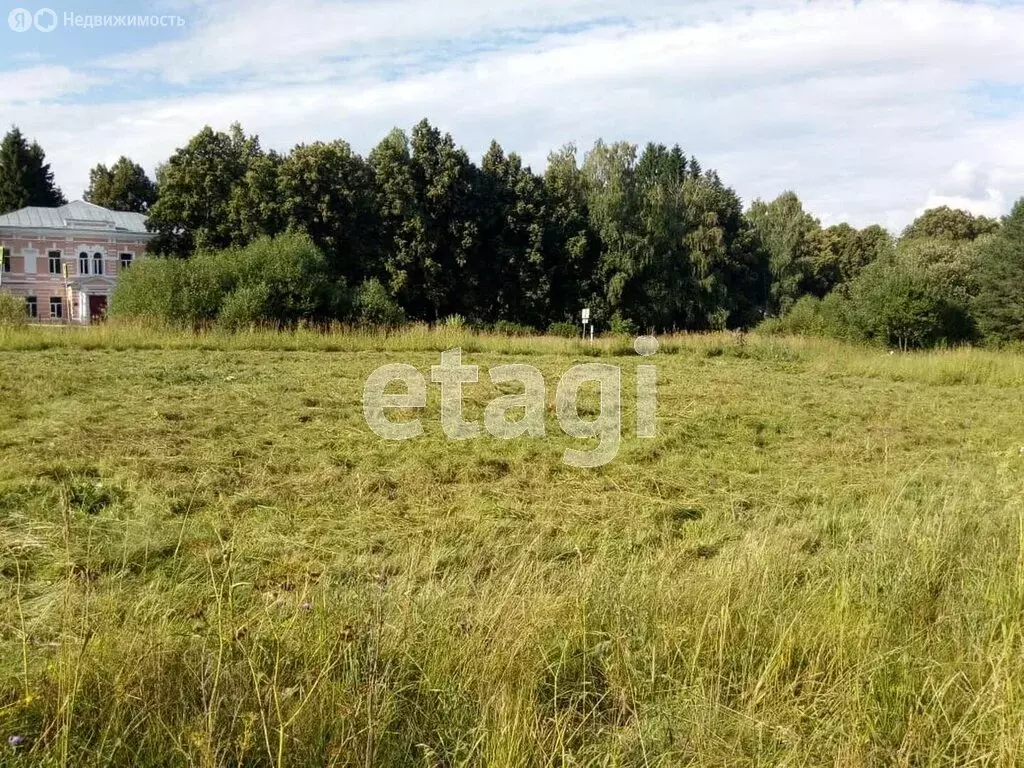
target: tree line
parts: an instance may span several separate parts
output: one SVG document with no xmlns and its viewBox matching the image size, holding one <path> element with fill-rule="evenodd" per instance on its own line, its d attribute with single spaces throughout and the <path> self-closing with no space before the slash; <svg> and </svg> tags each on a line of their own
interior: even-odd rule
<svg viewBox="0 0 1024 768">
<path fill-rule="evenodd" d="M 1024 200 L 1003 222 L 944 207 L 926 211 L 896 238 L 879 225 L 858 229 L 844 223 L 824 228 L 792 191 L 745 208 L 735 191 L 678 146 L 598 142 L 585 154 L 570 145 L 552 153 L 542 175 L 494 141 L 478 165 L 451 138 L 424 119 L 409 132 L 395 129 L 363 158 L 343 140 L 298 145 L 285 155 L 266 149 L 236 123 L 226 133 L 205 127 L 157 169 L 155 182 L 130 158 L 91 170 L 86 200 L 114 209 L 145 212 L 155 237 L 151 251 L 183 262 L 146 267 L 119 288 L 122 309 L 147 314 L 144 297 L 163 290 L 161 301 L 195 306 L 194 321 L 221 320 L 222 304 L 192 300 L 199 294 L 234 301 L 225 317 L 291 322 L 299 319 L 377 322 L 446 321 L 542 330 L 575 322 L 581 307 L 589 307 L 599 326 L 622 332 L 762 328 L 788 332 L 820 333 L 908 347 L 981 340 L 1024 341 Z M 0 145 L 0 209 L 63 203 L 40 148 L 13 129 Z M 316 300 L 261 303 L 258 298 L 278 290 L 271 285 L 289 275 L 304 275 Z M 251 268 L 249 255 L 280 261 L 276 279 Z"/>
</svg>

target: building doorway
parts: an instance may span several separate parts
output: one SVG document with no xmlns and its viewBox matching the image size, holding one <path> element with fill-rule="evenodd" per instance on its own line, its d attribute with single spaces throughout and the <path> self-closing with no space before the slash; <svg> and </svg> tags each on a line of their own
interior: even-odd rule
<svg viewBox="0 0 1024 768">
<path fill-rule="evenodd" d="M 88 295 L 88 313 L 89 321 L 94 323 L 104 320 L 106 316 L 107 306 L 107 297 L 102 295 Z"/>
</svg>

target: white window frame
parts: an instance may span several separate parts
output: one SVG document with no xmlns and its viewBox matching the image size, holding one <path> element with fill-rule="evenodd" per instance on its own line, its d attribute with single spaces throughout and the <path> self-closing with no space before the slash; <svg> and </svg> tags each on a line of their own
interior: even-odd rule
<svg viewBox="0 0 1024 768">
<path fill-rule="evenodd" d="M 90 263 L 92 259 L 91 249 L 86 246 L 79 246 L 77 249 L 78 269 L 77 274 L 80 276 L 87 276 L 91 274 L 90 269 Z M 83 259 L 83 253 L 86 257 Z M 84 271 L 83 268 L 83 261 L 84 263 Z"/>
<path fill-rule="evenodd" d="M 104 276 L 106 273 L 104 266 L 105 256 L 106 258 L 105 249 L 97 247 L 92 250 L 91 256 L 92 262 L 92 270 L 91 274 L 100 276 Z"/>
<path fill-rule="evenodd" d="M 134 252 L 126 251 L 119 251 L 117 259 L 118 269 L 119 272 L 124 269 L 124 265 L 123 256 L 127 255 L 130 257 L 129 262 L 129 267 L 135 264 L 136 255 Z"/>
<path fill-rule="evenodd" d="M 25 295 L 26 311 L 28 317 L 34 319 L 38 319 L 38 296 L 34 295 Z M 32 307 L 35 311 L 34 313 L 30 311 Z"/>
<path fill-rule="evenodd" d="M 63 301 L 63 297 L 57 296 L 50 296 L 50 319 L 65 319 L 65 302 Z M 54 310 L 54 306 L 60 306 L 61 310 L 59 315 L 55 315 Z"/>
<path fill-rule="evenodd" d="M 47 274 L 61 276 L 63 275 L 63 253 L 61 249 L 51 248 L 47 250 L 47 257 L 48 269 Z M 51 254 L 55 253 L 57 254 L 57 265 L 58 267 L 57 272 L 53 272 L 50 268 L 51 260 Z"/>
</svg>

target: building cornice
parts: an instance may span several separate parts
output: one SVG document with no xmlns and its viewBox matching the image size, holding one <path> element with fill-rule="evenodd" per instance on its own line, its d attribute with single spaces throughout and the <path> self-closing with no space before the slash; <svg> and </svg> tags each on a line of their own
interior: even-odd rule
<svg viewBox="0 0 1024 768">
<path fill-rule="evenodd" d="M 0 238 L 5 238 L 33 240 L 51 240 L 55 241 L 71 239 L 83 241 L 110 242 L 130 241 L 135 242 L 148 242 L 158 235 L 152 232 L 136 233 L 113 230 L 100 230 L 10 227 L 0 226 Z"/>
</svg>

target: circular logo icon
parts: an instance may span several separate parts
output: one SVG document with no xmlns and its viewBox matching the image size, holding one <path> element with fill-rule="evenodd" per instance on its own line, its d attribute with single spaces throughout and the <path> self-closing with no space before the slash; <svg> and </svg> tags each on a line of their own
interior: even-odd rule
<svg viewBox="0 0 1024 768">
<path fill-rule="evenodd" d="M 9 13 L 8 22 L 10 29 L 16 32 L 25 32 L 32 28 L 33 24 L 33 14 L 28 10 L 21 8 L 15 8 Z"/>
<path fill-rule="evenodd" d="M 34 24 L 37 30 L 41 32 L 49 32 L 54 30 L 57 25 L 57 16 L 56 12 L 48 8 L 42 8 L 34 15 Z"/>
<path fill-rule="evenodd" d="M 634 349 L 638 355 L 645 357 L 653 356 L 658 352 L 660 345 L 657 339 L 653 336 L 639 336 L 634 343 Z"/>
</svg>

